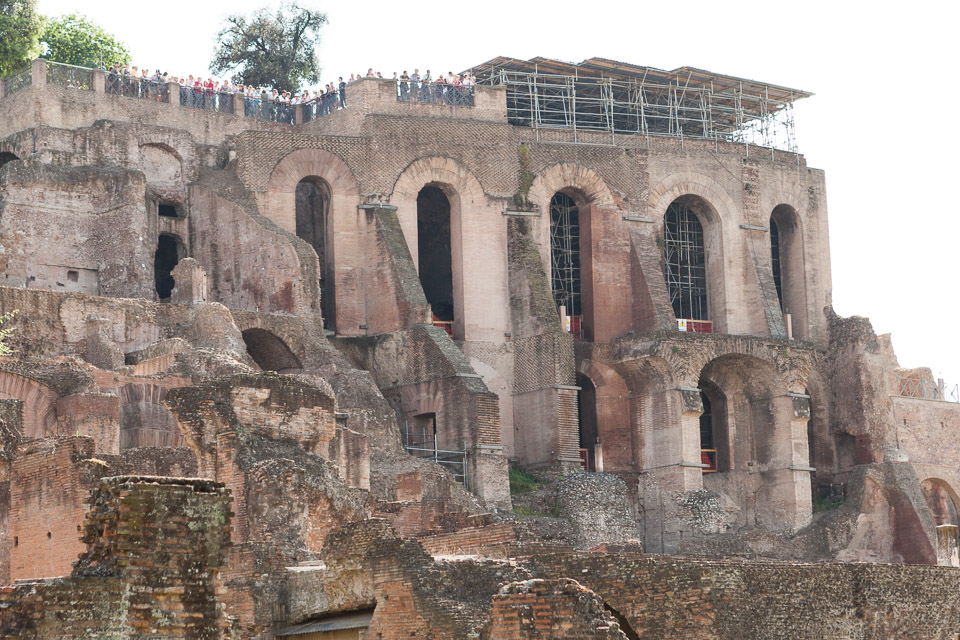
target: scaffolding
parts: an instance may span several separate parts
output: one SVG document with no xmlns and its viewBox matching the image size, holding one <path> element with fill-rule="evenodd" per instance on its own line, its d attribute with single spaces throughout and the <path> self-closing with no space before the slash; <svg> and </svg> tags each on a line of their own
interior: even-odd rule
<svg viewBox="0 0 960 640">
<path fill-rule="evenodd" d="M 688 206 L 675 202 L 668 207 L 664 220 L 665 278 L 669 296 L 677 318 L 696 320 L 708 320 L 708 314 L 705 254 L 703 229 L 695 213 Z"/>
<path fill-rule="evenodd" d="M 617 134 L 707 139 L 766 147 L 797 153 L 792 103 L 811 93 L 686 67 L 668 71 L 593 58 L 576 65 L 543 58 L 533 58 L 529 62 L 500 56 L 471 70 L 479 83 L 506 87 L 507 117 L 512 124 L 536 128 L 539 140 L 539 129 L 562 128 L 573 130 L 576 142 L 577 131 L 609 133 L 613 143 Z"/>
<path fill-rule="evenodd" d="M 558 310 L 563 309 L 565 315 L 570 317 L 569 329 L 575 337 L 580 338 L 581 299 L 580 244 L 579 210 L 573 198 L 563 193 L 556 193 L 550 202 L 550 240 L 552 265 L 551 274 L 551 286 L 555 303 Z"/>
</svg>

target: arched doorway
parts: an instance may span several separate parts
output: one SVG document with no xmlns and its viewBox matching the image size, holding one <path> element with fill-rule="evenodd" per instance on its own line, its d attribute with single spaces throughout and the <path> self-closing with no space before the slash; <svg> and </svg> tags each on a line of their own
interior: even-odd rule
<svg viewBox="0 0 960 640">
<path fill-rule="evenodd" d="M 295 373 L 302 370 L 302 364 L 289 348 L 285 342 L 271 332 L 257 328 L 253 328 L 241 332 L 248 353 L 257 365 L 264 371 L 274 371 L 278 373 Z"/>
<path fill-rule="evenodd" d="M 448 196 L 438 185 L 427 185 L 420 190 L 417 199 L 417 220 L 419 276 L 427 301 L 431 306 L 435 324 L 442 326 L 452 335 L 454 323 L 454 296 L 451 239 L 451 205 Z"/>
<path fill-rule="evenodd" d="M 154 260 L 155 284 L 156 293 L 161 302 L 169 301 L 175 283 L 171 273 L 177 264 L 185 255 L 185 249 L 177 237 L 167 234 L 159 234 L 158 242 Z"/>
<path fill-rule="evenodd" d="M 321 308 L 325 329 L 336 330 L 335 292 L 332 253 L 332 248 L 329 242 L 329 216 L 331 197 L 331 192 L 328 184 L 318 177 L 312 176 L 303 179 L 297 184 L 295 196 L 296 210 L 295 217 L 296 235 L 312 246 L 317 255 L 320 270 L 319 279 L 321 294 Z"/>
<path fill-rule="evenodd" d="M 564 192 L 558 192 L 551 198 L 550 206 L 551 287 L 555 303 L 567 330 L 576 338 L 582 338 L 582 321 L 583 317 L 582 298 L 580 221 L 580 210 L 574 198 Z"/>
</svg>

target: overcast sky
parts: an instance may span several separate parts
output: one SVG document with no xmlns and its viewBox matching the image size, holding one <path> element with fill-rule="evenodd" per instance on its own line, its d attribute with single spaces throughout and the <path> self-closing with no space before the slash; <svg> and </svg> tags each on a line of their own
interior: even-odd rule
<svg viewBox="0 0 960 640">
<path fill-rule="evenodd" d="M 501 55 L 527 59 L 538 55 L 573 62 L 596 56 L 666 69 L 687 65 L 810 91 L 815 95 L 796 104 L 797 143 L 809 166 L 826 170 L 831 238 L 834 307 L 839 314 L 869 316 L 877 333 L 891 333 L 902 367 L 928 366 L 951 383 L 960 382 L 960 269 L 960 207 L 952 191 L 958 182 L 960 80 L 955 78 L 957 10 L 952 3 L 922 0 L 907 3 L 812 1 L 786 3 L 674 2 L 440 2 L 306 2 L 327 12 L 329 19 L 319 53 L 325 82 L 373 67 L 386 75 L 414 68 L 456 72 Z M 126 43 L 136 64 L 178 75 L 206 73 L 215 36 L 226 12 L 248 12 L 272 3 L 261 0 L 232 0 L 229 4 L 170 0 L 159 4 L 104 1 L 86 2 L 81 11 Z M 38 0 L 42 13 L 57 15 L 78 10 L 76 0 Z"/>
</svg>

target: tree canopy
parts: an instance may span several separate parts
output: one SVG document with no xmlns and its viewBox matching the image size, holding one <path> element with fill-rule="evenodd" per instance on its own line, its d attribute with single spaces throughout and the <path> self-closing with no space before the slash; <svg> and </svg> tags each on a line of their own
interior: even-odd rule
<svg viewBox="0 0 960 640">
<path fill-rule="evenodd" d="M 326 15 L 319 11 L 305 8 L 294 2 L 282 4 L 275 14 L 266 9 L 260 9 L 249 16 L 237 15 L 229 16 L 218 36 L 211 63 L 211 70 L 218 74 L 233 72 L 233 81 L 241 84 L 275 88 L 281 91 L 294 91 L 304 83 L 314 84 L 319 82 L 320 70 L 316 49 L 320 41 L 320 29 L 327 21 Z"/>
<path fill-rule="evenodd" d="M 44 17 L 37 12 L 36 0 L 0 0 L 0 76 L 5 76 L 18 71 L 40 53 L 39 39 L 44 23 Z"/>
<path fill-rule="evenodd" d="M 126 47 L 112 35 L 83 15 L 74 13 L 49 21 L 40 38 L 44 51 L 41 56 L 51 61 L 93 68 L 99 67 L 102 53 L 102 62 L 108 66 L 115 62 L 126 63 L 130 61 L 130 54 Z"/>
</svg>

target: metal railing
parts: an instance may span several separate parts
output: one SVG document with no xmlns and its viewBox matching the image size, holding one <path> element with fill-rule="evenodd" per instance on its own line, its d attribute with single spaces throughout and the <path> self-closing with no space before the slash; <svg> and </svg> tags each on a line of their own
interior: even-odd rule
<svg viewBox="0 0 960 640">
<path fill-rule="evenodd" d="M 106 72 L 104 81 L 106 94 L 165 102 L 169 102 L 167 83 L 153 80 L 127 76 L 111 72 Z"/>
<path fill-rule="evenodd" d="M 410 102 L 428 104 L 438 104 L 454 106 L 474 106 L 474 86 L 454 85 L 443 83 L 425 83 L 403 80 L 398 80 L 396 84 L 397 98 L 398 102 Z"/>
<path fill-rule="evenodd" d="M 340 91 L 327 93 L 318 98 L 302 103 L 302 121 L 307 122 L 341 109 L 345 108 L 346 104 L 343 96 Z"/>
<path fill-rule="evenodd" d="M 93 71 L 92 69 L 71 65 L 47 61 L 46 66 L 46 80 L 48 84 L 53 84 L 70 88 L 88 91 L 93 90 Z"/>
<path fill-rule="evenodd" d="M 288 124 L 294 124 L 294 106 L 288 103 L 256 97 L 245 97 L 244 102 L 244 115 L 258 119 Z"/>
<path fill-rule="evenodd" d="M 9 96 L 31 85 L 32 83 L 32 66 L 28 65 L 27 67 L 13 74 L 7 76 L 2 79 L 3 87 L 3 97 Z"/>
<path fill-rule="evenodd" d="M 234 114 L 234 94 L 228 93 L 218 92 L 202 87 L 192 87 L 180 86 L 179 99 L 180 106 L 185 107 L 230 114 Z"/>
<path fill-rule="evenodd" d="M 436 433 L 417 432 L 409 430 L 409 424 L 405 422 L 404 431 L 404 447 L 409 454 L 418 458 L 430 460 L 448 470 L 457 482 L 468 488 L 467 475 L 467 456 L 466 447 L 462 450 L 442 450 L 438 448 Z"/>
<path fill-rule="evenodd" d="M 914 377 L 907 377 L 895 376 L 891 382 L 891 395 L 919 399 L 960 403 L 960 385 L 956 384 L 949 386 L 941 379 L 935 381 Z"/>
</svg>

